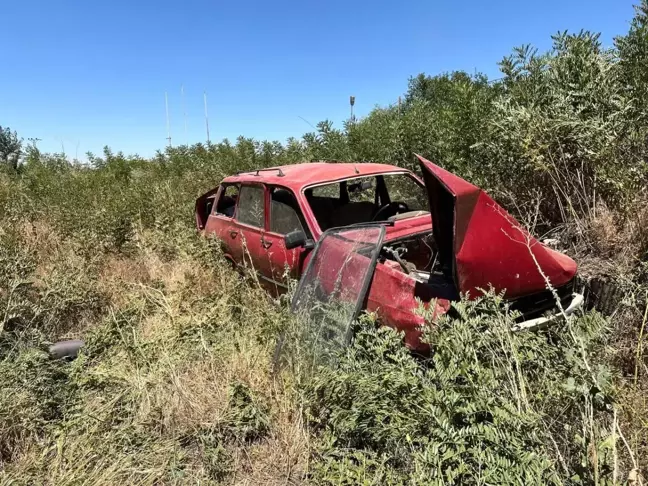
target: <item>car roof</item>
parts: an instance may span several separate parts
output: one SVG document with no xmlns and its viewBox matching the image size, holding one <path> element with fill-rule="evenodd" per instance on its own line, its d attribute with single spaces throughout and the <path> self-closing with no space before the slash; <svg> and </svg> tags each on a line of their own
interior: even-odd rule
<svg viewBox="0 0 648 486">
<path fill-rule="evenodd" d="M 287 187 L 299 193 L 304 187 L 344 179 L 397 171 L 407 171 L 406 169 L 388 164 L 370 163 L 311 162 L 261 169 L 256 171 L 243 172 L 223 179 L 224 184 L 251 182 L 255 182 L 273 185 L 279 185 Z"/>
</svg>

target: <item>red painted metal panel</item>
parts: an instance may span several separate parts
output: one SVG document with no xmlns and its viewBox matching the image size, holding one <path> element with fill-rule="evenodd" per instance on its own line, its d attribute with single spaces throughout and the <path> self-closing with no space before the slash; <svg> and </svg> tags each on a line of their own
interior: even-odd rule
<svg viewBox="0 0 648 486">
<path fill-rule="evenodd" d="M 264 241 L 263 246 L 266 256 L 266 262 L 261 269 L 265 276 L 277 282 L 286 283 L 285 275 L 287 269 L 289 278 L 299 279 L 301 269 L 300 268 L 303 258 L 304 249 L 302 247 L 289 250 L 285 247 L 284 236 L 276 233 L 266 231 L 263 237 Z"/>
<path fill-rule="evenodd" d="M 571 258 L 548 248 L 537 240 L 483 190 L 454 175 L 419 156 L 422 169 L 426 174 L 426 186 L 432 180 L 439 181 L 444 189 L 452 196 L 454 208 L 443 207 L 432 211 L 433 215 L 443 211 L 454 211 L 454 226 L 452 234 L 445 228 L 439 238 L 447 242 L 451 239 L 454 255 L 455 275 L 459 290 L 474 296 L 491 285 L 498 291 L 505 291 L 505 295 L 510 298 L 541 291 L 547 287 L 543 274 L 548 278 L 553 286 L 560 286 L 568 282 L 576 274 L 577 266 Z M 432 197 L 428 188 L 431 205 L 438 203 L 439 198 Z"/>
<path fill-rule="evenodd" d="M 421 302 L 425 308 L 433 306 L 433 320 L 444 314 L 450 309 L 450 301 L 433 295 L 433 292 L 426 292 L 424 286 L 405 274 L 395 262 L 387 262 L 377 265 L 369 292 L 367 303 L 367 310 L 378 315 L 381 323 L 404 333 L 404 341 L 409 348 L 422 353 L 429 351 L 429 345 L 422 343 L 420 339 L 426 323 L 419 313 L 418 308 Z"/>
</svg>

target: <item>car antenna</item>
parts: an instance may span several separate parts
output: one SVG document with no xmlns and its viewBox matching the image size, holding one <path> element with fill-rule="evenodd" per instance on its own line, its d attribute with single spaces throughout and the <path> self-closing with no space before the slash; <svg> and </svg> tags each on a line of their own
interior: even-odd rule
<svg viewBox="0 0 648 486">
<path fill-rule="evenodd" d="M 353 166 L 356 174 L 360 174 L 359 170 L 357 168 L 355 163 L 354 162 Z"/>
</svg>

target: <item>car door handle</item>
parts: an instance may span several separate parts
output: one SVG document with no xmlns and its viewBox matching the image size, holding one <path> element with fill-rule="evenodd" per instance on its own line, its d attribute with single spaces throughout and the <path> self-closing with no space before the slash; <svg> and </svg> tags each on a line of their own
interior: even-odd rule
<svg viewBox="0 0 648 486">
<path fill-rule="evenodd" d="M 261 238 L 261 243 L 264 249 L 267 249 L 271 247 L 273 242 L 272 241 L 268 241 L 263 238 Z"/>
<path fill-rule="evenodd" d="M 238 231 L 231 230 L 229 233 L 231 237 L 231 238 L 235 238 L 237 236 L 238 232 Z"/>
</svg>

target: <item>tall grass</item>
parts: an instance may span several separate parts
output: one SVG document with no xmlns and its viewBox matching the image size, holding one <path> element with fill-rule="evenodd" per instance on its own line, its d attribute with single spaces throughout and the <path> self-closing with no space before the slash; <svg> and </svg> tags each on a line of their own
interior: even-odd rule
<svg viewBox="0 0 648 486">
<path fill-rule="evenodd" d="M 268 300 L 264 293 L 234 275 L 219 257 L 217 248 L 188 234 L 176 234 L 154 230 L 136 232 L 128 255 L 109 252 L 84 258 L 72 257 L 75 240 L 64 241 L 51 226 L 27 229 L 17 241 L 9 242 L 3 233 L 2 247 L 20 248 L 22 254 L 11 259 L 29 270 L 20 276 L 22 282 L 11 295 L 0 294 L 9 312 L 2 335 L 0 439 L 3 481 L 42 484 L 158 484 L 232 479 L 254 483 L 278 484 L 302 476 L 308 453 L 309 440 L 294 409 L 291 387 L 277 387 L 270 378 L 269 365 L 275 334 L 282 324 L 282 309 Z M 53 340 L 75 336 L 86 339 L 85 353 L 73 363 L 50 361 L 44 347 Z M 173 256 L 159 246 L 160 240 L 174 250 Z"/>
</svg>

